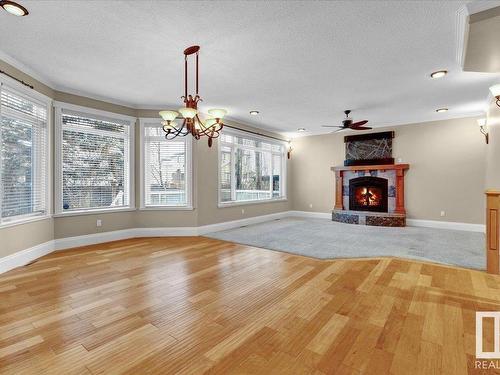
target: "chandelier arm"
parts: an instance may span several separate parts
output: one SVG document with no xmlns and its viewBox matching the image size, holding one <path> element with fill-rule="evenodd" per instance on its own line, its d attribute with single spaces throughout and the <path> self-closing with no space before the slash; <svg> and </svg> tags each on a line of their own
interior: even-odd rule
<svg viewBox="0 0 500 375">
<path fill-rule="evenodd" d="M 209 137 L 216 138 L 219 136 L 222 129 L 222 124 L 220 122 L 219 125 L 221 125 L 219 128 L 215 128 L 215 125 L 210 126 L 209 128 L 205 128 L 201 133 L 200 131 L 200 135 Z M 214 136 L 215 133 L 218 136 Z"/>
<path fill-rule="evenodd" d="M 179 136 L 185 136 L 189 134 L 189 131 L 184 131 L 185 127 L 185 119 L 182 124 L 179 128 L 174 127 L 175 131 L 174 132 L 170 131 L 165 135 L 165 138 L 169 140 L 171 140 Z"/>
</svg>

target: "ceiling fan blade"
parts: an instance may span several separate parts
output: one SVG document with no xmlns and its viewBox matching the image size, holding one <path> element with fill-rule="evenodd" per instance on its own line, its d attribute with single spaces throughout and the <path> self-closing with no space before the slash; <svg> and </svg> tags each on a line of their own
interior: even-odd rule
<svg viewBox="0 0 500 375">
<path fill-rule="evenodd" d="M 343 127 L 339 127 L 341 128 L 336 130 L 332 133 L 335 133 L 345 130 L 350 128 Z"/>
<path fill-rule="evenodd" d="M 365 125 L 368 121 L 369 120 L 364 120 L 362 121 L 361 121 L 351 124 L 350 127 L 353 128 L 359 127 Z"/>
<path fill-rule="evenodd" d="M 327 125 L 322 125 L 322 127 L 330 127 L 343 128 L 342 126 Z"/>
<path fill-rule="evenodd" d="M 373 128 L 371 127 L 367 127 L 360 126 L 351 128 L 353 130 L 369 130 Z"/>
</svg>

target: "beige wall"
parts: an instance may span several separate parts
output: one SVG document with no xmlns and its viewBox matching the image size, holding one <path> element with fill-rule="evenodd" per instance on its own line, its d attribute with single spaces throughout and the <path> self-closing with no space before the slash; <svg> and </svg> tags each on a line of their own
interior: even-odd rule
<svg viewBox="0 0 500 375">
<path fill-rule="evenodd" d="M 50 241 L 54 238 L 54 230 L 53 221 L 51 218 L 42 220 L 8 227 L 0 229 L 0 258 L 1 258 L 19 251 Z"/>
<path fill-rule="evenodd" d="M 402 162 L 411 164 L 406 176 L 406 205 L 409 218 L 472 223 L 484 223 L 484 189 L 486 144 L 483 137 L 479 132 L 475 117 L 452 120 L 413 124 L 392 128 L 376 129 L 376 131 L 394 130 L 396 135 L 393 141 L 393 154 L 396 159 L 401 158 Z M 344 133 L 299 138 L 293 141 L 292 187 L 293 209 L 298 210 L 322 212 L 329 212 L 333 209 L 335 189 L 333 173 L 329 167 L 344 164 Z M 446 216 L 440 217 L 440 211 L 445 211 Z"/>
</svg>

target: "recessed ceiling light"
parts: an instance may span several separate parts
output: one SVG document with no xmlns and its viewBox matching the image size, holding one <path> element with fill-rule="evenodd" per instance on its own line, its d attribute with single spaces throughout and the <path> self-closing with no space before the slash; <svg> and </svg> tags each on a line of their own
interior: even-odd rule
<svg viewBox="0 0 500 375">
<path fill-rule="evenodd" d="M 305 132 L 306 130 L 306 128 L 298 128 L 297 131 L 300 132 Z"/>
<path fill-rule="evenodd" d="M 431 78 L 439 78 L 443 77 L 448 73 L 447 70 L 438 70 L 440 71 L 436 71 L 430 74 Z"/>
<path fill-rule="evenodd" d="M 435 110 L 437 111 L 435 112 L 441 113 L 443 112 L 447 112 L 448 110 L 448 108 L 440 108 Z"/>
<path fill-rule="evenodd" d="M 29 14 L 28 10 L 24 7 L 17 3 L 9 0 L 0 0 L 0 5 L 4 10 L 13 15 L 18 16 L 25 16 Z"/>
<path fill-rule="evenodd" d="M 255 110 L 253 110 L 249 112 L 251 114 L 249 115 L 254 115 L 255 116 L 259 114 L 259 111 Z"/>
</svg>

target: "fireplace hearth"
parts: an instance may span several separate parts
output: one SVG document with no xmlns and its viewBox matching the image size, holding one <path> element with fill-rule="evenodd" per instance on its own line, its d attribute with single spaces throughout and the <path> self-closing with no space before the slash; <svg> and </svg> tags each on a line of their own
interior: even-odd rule
<svg viewBox="0 0 500 375">
<path fill-rule="evenodd" d="M 368 176 L 366 177 L 360 177 L 349 180 L 349 209 L 357 211 L 382 212 L 388 212 L 388 179 L 383 178 Z"/>
</svg>

